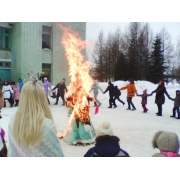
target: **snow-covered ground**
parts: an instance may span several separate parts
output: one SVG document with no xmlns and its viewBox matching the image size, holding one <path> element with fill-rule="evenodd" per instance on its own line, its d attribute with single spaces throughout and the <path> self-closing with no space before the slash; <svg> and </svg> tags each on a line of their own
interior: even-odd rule
<svg viewBox="0 0 180 180">
<path fill-rule="evenodd" d="M 118 107 L 110 109 L 108 108 L 109 104 L 109 93 L 103 94 L 99 91 L 98 99 L 103 103 L 100 107 L 98 115 L 94 115 L 94 108 L 92 104 L 90 112 L 93 125 L 94 125 L 95 131 L 99 125 L 105 120 L 109 120 L 113 129 L 115 135 L 117 135 L 120 139 L 120 144 L 121 148 L 128 152 L 132 157 L 149 157 L 159 150 L 153 149 L 151 145 L 152 139 L 156 131 L 162 130 L 175 132 L 180 138 L 180 120 L 170 118 L 170 115 L 172 115 L 172 110 L 174 102 L 170 100 L 166 97 L 166 101 L 163 107 L 163 116 L 161 117 L 154 115 L 157 111 L 157 107 L 155 103 L 155 95 L 148 97 L 148 101 L 147 108 L 150 110 L 146 113 L 142 113 L 141 101 L 141 97 L 137 97 L 133 98 L 133 102 L 136 107 L 137 111 L 130 111 L 126 110 L 127 107 L 126 97 L 127 91 L 123 90 L 120 99 L 124 101 L 126 104 L 123 106 L 120 102 L 116 101 Z M 53 115 L 54 121 L 58 131 L 61 133 L 68 127 L 69 119 L 67 116 L 68 109 L 64 106 L 62 106 L 62 100 L 59 101 L 59 105 L 54 105 L 56 99 L 49 98 L 51 103 L 50 107 Z M 78 146 L 68 145 L 61 140 L 60 141 L 65 156 L 70 157 L 82 157 L 86 152 L 90 148 L 95 145 L 82 146 Z M 6 139 L 7 141 L 8 128 L 8 124 L 10 117 L 17 111 L 17 107 L 10 108 L 7 104 L 7 107 L 2 109 L 2 119 L 0 119 L 0 125 L 6 132 Z M 139 94 L 142 94 L 143 89 L 147 89 L 147 93 L 150 93 L 157 88 L 157 85 L 151 83 L 146 81 L 136 81 L 135 84 Z M 174 85 L 170 83 L 166 87 L 168 92 L 172 98 L 174 98 L 176 90 L 180 89 L 179 83 Z M 119 88 L 127 84 L 127 82 L 123 81 L 117 81 L 112 84 L 119 86 Z M 107 83 L 99 83 L 103 90 L 105 90 L 107 86 Z"/>
</svg>

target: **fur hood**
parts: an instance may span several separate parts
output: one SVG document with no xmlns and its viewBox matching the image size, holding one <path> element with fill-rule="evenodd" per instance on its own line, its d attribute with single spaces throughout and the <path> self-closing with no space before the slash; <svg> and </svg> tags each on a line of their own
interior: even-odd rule
<svg viewBox="0 0 180 180">
<path fill-rule="evenodd" d="M 179 149 L 179 139 L 177 135 L 175 134 L 177 133 L 164 131 L 160 131 L 156 133 L 152 141 L 152 144 L 153 148 L 158 148 L 160 150 L 165 151 L 169 151 L 178 153 Z"/>
</svg>

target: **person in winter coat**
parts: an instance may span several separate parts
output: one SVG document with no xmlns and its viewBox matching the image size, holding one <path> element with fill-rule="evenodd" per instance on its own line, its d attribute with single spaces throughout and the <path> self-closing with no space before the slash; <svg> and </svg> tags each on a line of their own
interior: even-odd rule
<svg viewBox="0 0 180 180">
<path fill-rule="evenodd" d="M 156 93 L 155 102 L 156 103 L 158 108 L 158 112 L 155 114 L 158 116 L 162 116 L 162 106 L 165 102 L 165 98 L 164 94 L 166 94 L 166 95 L 170 100 L 170 97 L 166 90 L 165 86 L 164 85 L 164 81 L 162 80 L 160 80 L 159 84 L 157 89 L 152 92 L 151 94 Z"/>
<path fill-rule="evenodd" d="M 119 96 L 120 98 L 121 92 L 118 88 L 118 86 L 115 86 L 114 89 L 114 97 L 115 95 L 114 99 L 114 103 L 116 99 L 123 104 L 123 107 L 125 103 L 121 100 L 120 100 Z"/>
<path fill-rule="evenodd" d="M 114 97 L 113 99 L 114 95 L 114 85 L 110 82 L 109 81 L 107 89 L 102 93 L 105 94 L 108 90 L 109 92 L 109 98 L 110 96 L 109 103 L 109 107 L 107 108 L 112 108 L 112 104 L 113 104 L 115 109 L 117 107 L 114 101 Z"/>
<path fill-rule="evenodd" d="M 142 102 L 141 100 L 142 107 L 144 111 L 142 112 L 146 113 L 148 110 L 146 107 L 147 102 L 147 98 L 148 96 L 152 96 L 152 94 L 147 94 L 147 89 L 146 89 L 142 92 L 144 93 L 140 95 L 138 94 L 135 95 L 142 97 Z"/>
<path fill-rule="evenodd" d="M 14 97 L 15 102 L 15 106 L 18 106 L 19 102 L 20 94 L 20 89 L 17 82 L 16 84 L 15 82 L 15 86 L 13 87 Z"/>
<path fill-rule="evenodd" d="M 10 105 L 10 107 L 13 107 L 13 104 L 10 98 L 11 96 L 12 93 L 13 95 L 13 91 L 8 81 L 9 80 L 5 80 L 3 86 L 2 91 L 4 95 L 4 100 L 8 100 L 8 101 Z M 6 101 L 4 101 L 4 106 L 2 107 L 6 107 Z"/>
<path fill-rule="evenodd" d="M 9 122 L 8 127 L 8 155 L 11 157 L 60 157 L 64 156 L 59 140 L 57 136 L 57 131 L 54 124 L 52 114 L 47 101 L 44 91 L 43 87 L 35 78 L 25 83 L 23 87 L 21 92 L 21 96 L 16 114 L 12 116 Z"/>
<path fill-rule="evenodd" d="M 47 77 L 44 77 L 44 82 L 42 83 L 44 88 L 45 93 L 47 98 L 48 103 L 50 104 L 50 102 L 48 98 L 48 88 L 50 88 L 52 90 L 51 86 L 47 79 Z"/>
<path fill-rule="evenodd" d="M 134 81 L 131 79 L 128 80 L 129 84 L 128 85 L 121 88 L 118 90 L 123 90 L 127 89 L 127 96 L 128 108 L 125 110 L 131 110 L 131 105 L 133 109 L 132 110 L 132 111 L 136 110 L 136 109 L 132 101 L 132 99 L 135 95 L 136 93 L 137 95 L 137 91 L 136 88 L 134 84 Z"/>
<path fill-rule="evenodd" d="M 155 153 L 152 157 L 180 157 L 179 153 L 178 155 L 179 147 L 179 139 L 176 133 L 172 132 L 162 131 L 160 131 L 156 133 L 155 134 L 153 138 L 152 143 L 153 148 L 157 148 L 161 151 L 159 153 Z"/>
<path fill-rule="evenodd" d="M 94 94 L 94 98 L 100 107 L 101 103 L 102 104 L 97 98 L 98 92 L 98 88 L 103 94 L 103 91 L 99 85 L 98 82 L 94 81 L 94 84 L 90 91 L 91 93 L 92 89 Z"/>
<path fill-rule="evenodd" d="M 54 105 L 57 105 L 59 100 L 59 97 L 61 97 L 63 102 L 62 106 L 63 105 L 64 106 L 65 105 L 65 101 L 64 97 L 65 91 L 67 92 L 68 91 L 66 85 L 62 82 L 64 81 L 60 81 L 53 89 L 53 90 L 57 89 L 57 93 L 56 102 Z"/>
<path fill-rule="evenodd" d="M 113 135 L 113 131 L 111 127 L 110 126 L 110 122 L 108 121 L 103 121 L 102 125 L 97 128 L 96 134 L 97 134 L 95 147 L 90 148 L 86 153 L 84 156 L 85 157 L 130 157 L 128 153 L 122 149 L 120 147 L 119 143 L 120 139 L 116 136 Z"/>
<path fill-rule="evenodd" d="M 5 135 L 5 131 L 0 127 L 0 157 L 7 157 L 7 149 L 5 141 L 5 137 L 4 139 Z M 0 112 L 2 108 L 4 103 L 4 99 L 2 91 L 0 89 Z"/>
<path fill-rule="evenodd" d="M 176 96 L 173 100 L 173 98 L 169 98 L 173 101 L 174 101 L 174 106 L 172 112 L 173 110 L 173 115 L 169 117 L 175 117 L 173 118 L 180 119 L 180 109 L 179 111 L 180 105 L 180 92 L 178 89 L 176 92 Z M 176 118 L 176 110 L 177 112 L 178 117 Z"/>
<path fill-rule="evenodd" d="M 22 78 L 19 78 L 18 83 L 19 89 L 20 87 L 20 93 L 24 84 Z"/>
</svg>

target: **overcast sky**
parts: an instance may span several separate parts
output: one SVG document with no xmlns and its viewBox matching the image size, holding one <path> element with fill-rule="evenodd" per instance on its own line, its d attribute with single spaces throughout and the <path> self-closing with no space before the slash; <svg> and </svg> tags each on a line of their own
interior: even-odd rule
<svg viewBox="0 0 180 180">
<path fill-rule="evenodd" d="M 126 27 L 128 27 L 129 23 L 130 22 L 87 22 L 86 25 L 86 39 L 91 42 L 92 42 L 92 46 L 91 47 L 87 47 L 87 51 L 89 55 L 90 54 L 92 53 L 93 46 L 95 43 L 97 41 L 100 30 L 102 29 L 104 32 L 105 37 L 107 37 L 108 33 L 110 32 L 114 33 L 118 27 L 120 28 L 123 33 Z M 177 43 L 177 40 L 180 36 L 180 22 L 149 22 L 150 26 L 153 31 L 154 34 L 158 33 L 164 26 L 169 33 L 171 37 L 172 43 L 174 46 L 175 47 Z"/>
</svg>

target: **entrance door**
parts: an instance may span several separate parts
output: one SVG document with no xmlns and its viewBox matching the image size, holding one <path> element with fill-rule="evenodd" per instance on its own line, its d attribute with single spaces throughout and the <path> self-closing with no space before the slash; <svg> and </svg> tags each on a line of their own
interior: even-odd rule
<svg viewBox="0 0 180 180">
<path fill-rule="evenodd" d="M 43 76 L 43 77 L 47 77 L 49 79 L 47 80 L 51 82 L 51 64 L 47 64 L 43 63 L 42 66 L 42 72 L 44 73 Z"/>
</svg>

